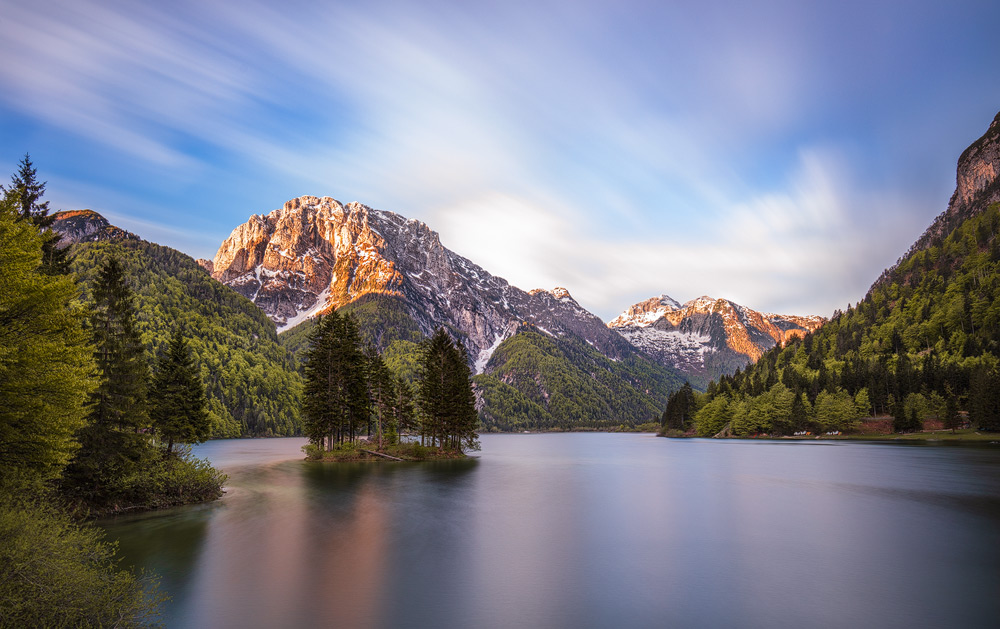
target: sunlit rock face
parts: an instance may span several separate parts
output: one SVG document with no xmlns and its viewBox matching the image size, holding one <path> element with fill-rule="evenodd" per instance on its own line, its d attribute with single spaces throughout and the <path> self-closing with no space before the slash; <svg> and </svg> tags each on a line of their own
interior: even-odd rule
<svg viewBox="0 0 1000 629">
<path fill-rule="evenodd" d="M 790 339 L 816 329 L 826 321 L 822 317 L 768 314 L 759 312 L 727 300 L 703 296 L 681 304 L 665 294 L 633 305 L 608 324 L 636 347 L 662 364 L 679 370 L 698 382 L 706 381 L 755 361 L 766 351 L 778 344 L 783 345 Z"/>
<path fill-rule="evenodd" d="M 400 298 L 419 327 L 428 334 L 441 324 L 459 331 L 477 371 L 482 371 L 493 350 L 525 322 L 552 336 L 576 334 L 609 357 L 619 358 L 636 352 L 628 342 L 576 302 L 565 288 L 525 292 L 442 246 L 438 234 L 422 222 L 357 203 L 343 204 L 330 197 L 302 196 L 265 215 L 255 215 L 231 233 L 208 266 L 213 276 L 258 304 L 281 330 L 369 294 L 384 294 Z"/>
<path fill-rule="evenodd" d="M 57 243 L 59 247 L 64 247 L 74 243 L 104 241 L 139 240 L 138 236 L 110 224 L 100 213 L 87 209 L 56 212 L 52 216 L 54 220 L 51 229 L 59 235 L 60 239 Z"/>
<path fill-rule="evenodd" d="M 998 113 L 983 136 L 971 144 L 959 157 L 956 174 L 956 188 L 945 211 L 941 213 L 911 248 L 910 252 L 928 248 L 949 234 L 961 223 L 971 217 L 986 210 L 992 204 L 1000 201 L 1000 113 Z M 887 278 L 892 270 L 888 269 L 877 282 L 876 286 Z"/>
</svg>

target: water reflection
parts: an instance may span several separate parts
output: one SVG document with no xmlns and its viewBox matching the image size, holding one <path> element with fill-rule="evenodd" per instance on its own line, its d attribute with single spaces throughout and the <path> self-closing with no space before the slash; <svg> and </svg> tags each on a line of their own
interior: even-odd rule
<svg viewBox="0 0 1000 629">
<path fill-rule="evenodd" d="M 158 570 L 173 598 L 166 624 L 179 627 L 296 627 L 301 626 L 404 627 L 813 626 L 992 626 L 1000 611 L 1000 454 L 997 449 L 915 448 L 888 445 L 672 441 L 641 435 L 484 435 L 482 459 L 415 464 L 323 464 L 302 462 L 295 443 L 216 444 L 212 456 L 230 462 L 231 493 L 217 505 L 109 524 L 129 562 Z M 247 466 L 255 456 L 267 462 Z"/>
</svg>

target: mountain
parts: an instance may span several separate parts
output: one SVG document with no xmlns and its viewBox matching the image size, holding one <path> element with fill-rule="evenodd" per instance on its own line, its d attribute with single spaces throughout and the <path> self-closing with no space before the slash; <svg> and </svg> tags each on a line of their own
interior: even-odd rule
<svg viewBox="0 0 1000 629">
<path fill-rule="evenodd" d="M 72 243 L 73 269 L 80 279 L 85 299 L 92 279 L 108 255 L 117 255 L 125 268 L 136 296 L 139 326 L 150 360 L 164 349 L 175 327 L 180 326 L 187 336 L 206 385 L 215 436 L 256 436 L 291 435 L 299 433 L 298 398 L 301 382 L 292 357 L 279 343 L 273 323 L 251 302 L 215 280 L 190 257 L 176 250 L 145 241 L 112 225 L 101 214 L 88 210 L 55 213 L 52 229 L 61 235 L 63 243 Z"/>
<path fill-rule="evenodd" d="M 728 424 L 733 434 L 784 433 L 796 430 L 852 430 L 857 416 L 891 415 L 895 431 L 919 430 L 928 421 L 954 427 L 962 422 L 961 412 L 980 430 L 1000 431 L 1000 221 L 1000 113 L 985 135 L 971 145 L 958 160 L 956 191 L 945 210 L 895 266 L 886 270 L 857 305 L 840 312 L 815 332 L 770 350 L 737 377 L 723 377 L 710 385 L 695 416 L 699 433 L 711 436 Z"/>
<path fill-rule="evenodd" d="M 426 336 L 441 324 L 450 328 L 463 340 L 477 372 L 482 372 L 494 350 L 526 321 L 554 337 L 569 335 L 580 337 L 610 359 L 620 359 L 635 352 L 628 342 L 576 302 L 566 289 L 523 291 L 443 246 L 438 235 L 424 223 L 357 203 L 343 204 L 329 197 L 302 196 L 265 215 L 255 215 L 234 230 L 222 244 L 210 265 L 213 277 L 255 302 L 283 331 L 315 315 L 375 295 L 393 298 Z"/>
<path fill-rule="evenodd" d="M 565 288 L 521 290 L 441 245 L 438 234 L 421 222 L 356 203 L 343 204 L 329 197 L 303 196 L 266 215 L 256 215 L 233 231 L 212 260 L 201 263 L 218 279 L 258 304 L 282 330 L 279 338 L 286 348 L 300 357 L 307 344 L 311 317 L 334 308 L 355 315 L 364 339 L 380 348 L 389 367 L 410 380 L 416 375 L 420 340 L 444 325 L 466 346 L 474 372 L 480 415 L 486 430 L 632 426 L 658 420 L 666 396 L 684 382 L 674 369 L 656 364 L 577 302 Z"/>
<path fill-rule="evenodd" d="M 992 204 L 1000 201 L 1000 113 L 998 113 L 984 134 L 967 148 L 959 158 L 956 171 L 956 188 L 946 208 L 894 266 L 887 269 L 874 284 L 873 289 L 888 281 L 901 263 L 914 253 L 940 243 L 963 222 L 984 211 Z"/>
<path fill-rule="evenodd" d="M 56 245 L 60 247 L 65 247 L 71 244 L 85 242 L 109 241 L 118 242 L 125 240 L 140 240 L 136 235 L 110 224 L 101 214 L 88 209 L 57 212 L 52 215 L 55 222 L 51 228 L 62 236 Z"/>
<path fill-rule="evenodd" d="M 702 388 L 719 375 L 727 375 L 757 360 L 766 350 L 819 328 L 826 321 L 822 317 L 764 314 L 725 299 L 717 299 L 705 296 L 681 304 L 666 294 L 634 304 L 609 323 L 608 327 L 617 331 L 633 345 L 661 363 L 684 373 L 695 386 Z"/>
</svg>

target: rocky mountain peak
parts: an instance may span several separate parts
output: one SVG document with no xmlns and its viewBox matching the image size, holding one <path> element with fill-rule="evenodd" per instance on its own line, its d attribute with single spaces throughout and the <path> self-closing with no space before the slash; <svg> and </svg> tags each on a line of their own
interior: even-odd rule
<svg viewBox="0 0 1000 629">
<path fill-rule="evenodd" d="M 965 220 L 985 210 L 989 205 L 1000 201 L 1000 113 L 998 113 L 982 136 L 970 145 L 959 157 L 956 172 L 956 188 L 945 211 L 940 214 L 909 250 L 910 252 L 925 249 L 942 240 Z M 895 267 L 884 272 L 875 285 L 884 281 L 893 271 Z"/>
<path fill-rule="evenodd" d="M 422 222 L 358 203 L 342 203 L 330 197 L 303 196 L 287 201 L 281 208 L 264 215 L 253 215 L 223 242 L 211 264 L 212 276 L 254 301 L 283 330 L 306 319 L 374 293 L 399 298 L 421 330 L 429 335 L 438 325 L 447 325 L 467 336 L 462 339 L 478 372 L 484 368 L 494 349 L 527 322 L 551 336 L 575 334 L 614 359 L 635 351 L 629 344 L 594 315 L 582 308 L 564 288 L 526 293 L 443 246 L 437 233 Z"/>
<path fill-rule="evenodd" d="M 140 239 L 136 235 L 110 224 L 108 220 L 97 212 L 89 209 L 59 211 L 52 215 L 54 220 L 51 229 L 60 235 L 58 246 L 62 247 L 79 242 L 133 240 Z"/>
<path fill-rule="evenodd" d="M 736 369 L 758 359 L 767 349 L 818 328 L 825 321 L 822 317 L 764 314 L 726 299 L 702 296 L 680 304 L 665 294 L 633 305 L 609 323 L 609 327 L 615 329 L 637 348 L 657 359 L 660 363 L 683 371 L 696 382 L 704 383 L 724 373 L 731 373 Z"/>
</svg>

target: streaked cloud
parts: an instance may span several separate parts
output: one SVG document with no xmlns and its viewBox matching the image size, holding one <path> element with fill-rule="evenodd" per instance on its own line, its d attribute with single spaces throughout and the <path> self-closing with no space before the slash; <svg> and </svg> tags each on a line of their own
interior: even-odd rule
<svg viewBox="0 0 1000 629">
<path fill-rule="evenodd" d="M 824 6 L 778 1 L 744 4 L 609 2 L 477 3 L 376 1 L 364 3 L 179 2 L 166 4 L 84 0 L 6 1 L 0 20 L 0 107 L 32 125 L 0 124 L 10 164 L 40 141 L 60 170 L 45 177 L 66 187 L 59 198 L 103 210 L 143 234 L 204 257 L 251 213 L 267 212 L 294 195 L 317 194 L 358 201 L 420 219 L 441 232 L 444 243 L 523 288 L 562 285 L 606 320 L 634 301 L 665 291 L 682 300 L 706 293 L 728 297 L 759 309 L 825 314 L 861 297 L 877 274 L 897 257 L 944 206 L 956 154 L 983 129 L 1000 101 L 991 63 L 1000 50 L 988 27 L 1000 9 L 971 0 L 948 7 L 883 2 Z M 196 226 L 189 238 L 171 232 L 179 223 Z M 960 87 L 963 101 L 934 96 Z M 964 127 L 937 125 L 943 119 L 963 120 Z M 936 47 L 923 49 L 930 32 Z"/>
</svg>

